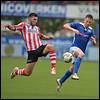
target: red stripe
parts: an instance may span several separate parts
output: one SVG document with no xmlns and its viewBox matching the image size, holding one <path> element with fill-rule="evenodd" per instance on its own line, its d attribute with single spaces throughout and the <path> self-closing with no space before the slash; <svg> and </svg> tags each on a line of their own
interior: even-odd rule
<svg viewBox="0 0 100 100">
<path fill-rule="evenodd" d="M 20 31 L 22 31 L 22 27 L 24 26 L 24 22 L 22 22 L 17 25 L 15 25 L 16 29 Z"/>
<path fill-rule="evenodd" d="M 23 30 L 24 32 L 23 33 L 24 39 L 26 42 L 26 32 L 25 31 L 26 27 L 24 26 Z"/>
<path fill-rule="evenodd" d="M 53 50 L 48 53 L 52 54 L 55 53 L 55 50 Z"/>
<path fill-rule="evenodd" d="M 33 37 L 34 47 L 36 50 L 36 43 L 35 38 L 35 34 L 33 34 Z"/>
<path fill-rule="evenodd" d="M 56 56 L 56 54 L 51 54 L 53 55 L 49 55 L 51 56 L 49 57 Z"/>
<path fill-rule="evenodd" d="M 51 58 L 53 59 L 49 59 L 52 60 L 56 60 L 56 58 Z"/>
<path fill-rule="evenodd" d="M 28 31 L 28 37 L 29 41 L 28 39 L 29 43 L 30 50 L 32 50 L 32 46 L 31 41 L 32 43 L 30 33 Z"/>
<path fill-rule="evenodd" d="M 37 34 L 37 38 L 39 47 L 40 47 L 40 43 L 38 35 Z"/>
<path fill-rule="evenodd" d="M 25 32 L 26 28 L 24 25 L 23 32 L 24 40 L 26 44 L 27 49 L 28 49 L 26 37 L 26 30 Z"/>
</svg>

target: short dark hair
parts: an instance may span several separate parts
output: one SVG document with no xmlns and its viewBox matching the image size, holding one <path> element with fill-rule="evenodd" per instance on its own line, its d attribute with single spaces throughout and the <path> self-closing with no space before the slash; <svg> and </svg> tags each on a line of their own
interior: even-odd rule
<svg viewBox="0 0 100 100">
<path fill-rule="evenodd" d="M 39 16 L 35 13 L 30 13 L 28 16 L 28 17 L 32 17 L 33 16 L 37 17 Z"/>
<path fill-rule="evenodd" d="M 89 18 L 93 20 L 93 16 L 91 14 L 87 14 L 85 17 L 85 18 Z"/>
</svg>

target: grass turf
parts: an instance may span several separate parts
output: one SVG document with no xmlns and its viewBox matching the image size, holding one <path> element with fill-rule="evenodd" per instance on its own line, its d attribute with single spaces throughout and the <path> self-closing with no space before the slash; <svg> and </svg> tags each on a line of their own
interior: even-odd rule
<svg viewBox="0 0 100 100">
<path fill-rule="evenodd" d="M 1 99 L 98 99 L 99 97 L 99 63 L 97 62 L 82 62 L 81 66 L 80 67 L 78 75 L 80 76 L 80 80 L 73 80 L 70 78 L 67 80 L 66 80 L 61 89 L 61 91 L 59 94 L 56 90 L 56 79 L 62 76 L 67 69 L 69 68 L 69 64 L 67 64 L 62 61 L 57 60 L 57 74 L 54 76 L 50 74 L 50 61 L 48 60 L 39 60 L 36 65 L 31 76 L 27 77 L 23 76 L 18 76 L 14 78 L 16 79 L 10 79 L 10 73 L 12 69 L 16 66 L 20 66 L 20 68 L 21 68 L 25 67 L 26 61 L 26 59 L 22 58 L 2 58 L 1 61 Z"/>
</svg>

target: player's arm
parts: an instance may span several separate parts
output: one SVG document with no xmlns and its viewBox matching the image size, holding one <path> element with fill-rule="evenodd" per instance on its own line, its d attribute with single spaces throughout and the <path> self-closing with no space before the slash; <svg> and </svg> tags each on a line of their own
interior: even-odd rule
<svg viewBox="0 0 100 100">
<path fill-rule="evenodd" d="M 93 45 L 96 45 L 96 37 L 94 37 L 92 36 L 91 38 Z"/>
<path fill-rule="evenodd" d="M 12 31 L 16 31 L 17 30 L 21 32 L 22 32 L 23 28 L 25 25 L 25 24 L 26 23 L 22 22 L 17 25 L 13 25 L 9 24 L 5 25 L 5 28 L 7 28 Z"/>
<path fill-rule="evenodd" d="M 8 24 L 4 26 L 6 27 L 4 28 L 7 28 L 12 31 L 16 31 L 16 29 L 15 25 Z"/>
<path fill-rule="evenodd" d="M 44 40 L 53 39 L 55 37 L 51 35 L 49 36 L 47 36 L 41 33 L 40 36 L 41 39 Z"/>
<path fill-rule="evenodd" d="M 52 35 L 48 35 L 50 36 L 45 35 L 41 32 L 39 27 L 38 26 L 38 30 L 40 34 L 40 39 L 45 40 L 53 39 L 55 37 Z"/>
<path fill-rule="evenodd" d="M 79 34 L 79 31 L 73 28 L 67 23 L 62 26 L 67 30 L 71 31 L 73 33 Z"/>
</svg>

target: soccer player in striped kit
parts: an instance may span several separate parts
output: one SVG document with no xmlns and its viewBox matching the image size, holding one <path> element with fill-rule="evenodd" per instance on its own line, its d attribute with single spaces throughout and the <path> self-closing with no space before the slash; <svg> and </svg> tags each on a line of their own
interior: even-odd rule
<svg viewBox="0 0 100 100">
<path fill-rule="evenodd" d="M 74 41 L 73 42 L 71 47 L 70 48 L 69 52 L 73 52 L 71 53 L 74 54 L 74 58 L 75 58 L 72 62 L 71 66 L 70 67 L 61 78 L 57 79 L 57 91 L 59 91 L 63 83 L 71 76 L 71 78 L 75 80 L 79 80 L 79 78 L 77 74 L 80 67 L 81 61 L 82 63 L 82 58 L 84 57 L 86 48 L 89 41 L 89 40 L 93 40 L 92 41 L 95 46 L 96 42 L 96 38 L 94 32 L 94 31 L 91 26 L 93 23 L 93 16 L 91 14 L 87 14 L 84 19 L 84 20 L 83 24 L 82 22 L 76 22 L 68 23 L 64 24 L 64 28 L 67 30 L 72 31 L 70 32 L 75 33 Z"/>
<path fill-rule="evenodd" d="M 16 67 L 12 70 L 11 75 L 11 79 L 13 79 L 16 75 L 20 75 L 29 76 L 32 74 L 33 69 L 35 65 L 38 60 L 38 57 L 47 56 L 45 55 L 50 54 L 51 70 L 51 74 L 54 74 L 52 75 L 56 74 L 56 52 L 53 45 L 52 44 L 48 44 L 44 45 L 41 40 L 42 39 L 50 39 L 54 38 L 52 36 L 48 36 L 44 35 L 40 32 L 40 30 L 38 26 L 36 26 L 38 19 L 38 15 L 35 13 L 30 13 L 28 17 L 28 22 L 22 22 L 17 25 L 5 25 L 5 28 L 8 28 L 9 30 L 16 31 L 16 30 L 20 31 L 24 39 L 27 49 L 28 55 L 26 67 L 25 67 L 21 69 L 18 67 Z"/>
</svg>

